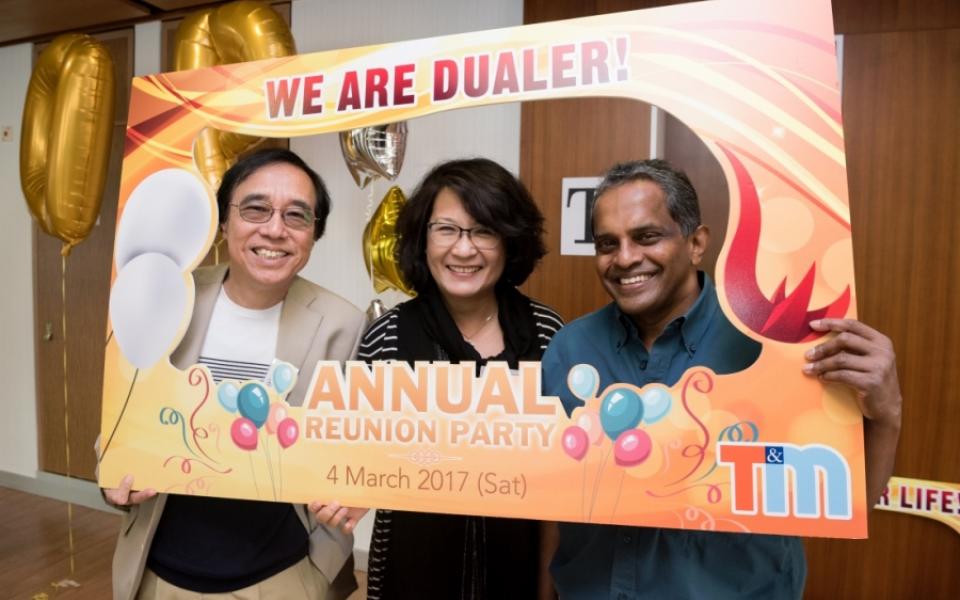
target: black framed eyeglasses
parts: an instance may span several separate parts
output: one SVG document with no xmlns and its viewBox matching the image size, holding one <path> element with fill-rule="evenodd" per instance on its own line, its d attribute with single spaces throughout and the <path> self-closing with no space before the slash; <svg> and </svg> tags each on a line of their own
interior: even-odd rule
<svg viewBox="0 0 960 600">
<path fill-rule="evenodd" d="M 435 221 L 427 224 L 428 240 L 439 247 L 447 247 L 456 244 L 462 235 L 466 234 L 468 239 L 478 250 L 490 250 L 495 248 L 501 243 L 501 236 L 495 231 L 488 227 L 481 225 L 470 228 L 464 228 L 452 223 Z"/>
<path fill-rule="evenodd" d="M 311 229 L 317 219 L 314 212 L 307 207 L 294 204 L 282 209 L 275 208 L 267 201 L 248 201 L 240 203 L 230 203 L 236 207 L 241 218 L 247 222 L 260 224 L 268 222 L 272 218 L 274 211 L 280 211 L 283 223 L 292 229 L 301 230 Z"/>
</svg>

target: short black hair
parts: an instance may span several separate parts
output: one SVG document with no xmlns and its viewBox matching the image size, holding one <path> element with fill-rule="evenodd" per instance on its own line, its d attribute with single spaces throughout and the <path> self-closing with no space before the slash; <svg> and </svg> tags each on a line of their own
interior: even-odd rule
<svg viewBox="0 0 960 600">
<path fill-rule="evenodd" d="M 598 200 L 605 192 L 633 181 L 641 180 L 650 181 L 658 185 L 666 196 L 668 210 L 671 217 L 679 226 L 685 237 L 691 235 L 702 224 L 697 194 L 687 175 L 682 171 L 673 167 L 669 162 L 659 159 L 649 159 L 619 163 L 609 169 L 596 189 L 594 198 Z M 590 223 L 594 223 L 593 214 L 597 203 L 595 200 Z"/>
<path fill-rule="evenodd" d="M 222 226 L 227 221 L 231 199 L 234 192 L 239 185 L 259 169 L 272 164 L 281 163 L 289 164 L 302 170 L 310 179 L 313 185 L 316 199 L 315 214 L 316 218 L 313 237 L 316 241 L 323 235 L 331 204 L 330 196 L 322 179 L 302 158 L 290 150 L 279 148 L 268 148 L 254 152 L 239 160 L 225 172 L 217 193 L 217 201 L 219 212 L 219 221 Z"/>
<path fill-rule="evenodd" d="M 426 262 L 426 231 L 436 197 L 445 188 L 456 194 L 463 203 L 464 208 L 478 223 L 498 233 L 502 240 L 506 262 L 500 281 L 516 287 L 526 280 L 546 251 L 542 238 L 544 217 L 527 189 L 516 177 L 496 162 L 482 157 L 445 162 L 436 166 L 426 175 L 401 211 L 397 223 L 398 241 L 396 254 L 400 268 L 407 282 L 419 293 L 435 285 Z"/>
</svg>

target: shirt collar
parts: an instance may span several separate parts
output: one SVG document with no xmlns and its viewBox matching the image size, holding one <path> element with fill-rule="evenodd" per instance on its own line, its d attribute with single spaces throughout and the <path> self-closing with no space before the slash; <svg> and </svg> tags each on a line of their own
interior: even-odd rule
<svg viewBox="0 0 960 600">
<path fill-rule="evenodd" d="M 702 271 L 698 271 L 698 281 L 701 291 L 697 299 L 684 315 L 678 317 L 666 327 L 679 326 L 682 344 L 691 357 L 697 349 L 708 327 L 712 317 L 719 308 L 714 284 L 711 278 Z M 639 339 L 639 334 L 636 325 L 630 317 L 621 311 L 616 304 L 612 303 L 614 316 L 619 325 L 616 347 L 619 352 L 631 339 Z"/>
</svg>

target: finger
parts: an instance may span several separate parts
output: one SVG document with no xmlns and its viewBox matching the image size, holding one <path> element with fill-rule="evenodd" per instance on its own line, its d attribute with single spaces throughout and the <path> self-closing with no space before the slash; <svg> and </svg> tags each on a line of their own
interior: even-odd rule
<svg viewBox="0 0 960 600">
<path fill-rule="evenodd" d="M 329 525 L 336 527 L 340 525 L 343 521 L 348 519 L 348 511 L 347 507 L 341 507 L 335 511 L 333 515 L 329 521 Z"/>
<path fill-rule="evenodd" d="M 808 350 L 804 357 L 808 360 L 816 360 L 843 352 L 848 352 L 865 356 L 885 351 L 884 347 L 879 345 L 876 341 L 865 338 L 853 332 L 842 332 Z"/>
<path fill-rule="evenodd" d="M 809 326 L 813 329 L 819 331 L 850 332 L 868 339 L 876 339 L 883 336 L 876 330 L 856 319 L 846 319 L 824 318 L 810 322 Z"/>
<path fill-rule="evenodd" d="M 802 368 L 804 372 L 813 375 L 823 374 L 834 371 L 849 370 L 864 373 L 868 373 L 874 371 L 874 367 L 876 360 L 871 357 L 845 352 L 841 352 L 806 363 Z"/>
<path fill-rule="evenodd" d="M 155 496 L 157 492 L 153 488 L 149 488 L 141 491 L 133 492 L 129 497 L 129 504 L 133 505 L 140 504 L 149 499 Z"/>
<path fill-rule="evenodd" d="M 862 413 L 864 409 L 862 402 L 866 397 L 872 384 L 872 380 L 868 374 L 862 372 L 850 370 L 834 370 L 817 375 L 821 380 L 826 382 L 843 384 L 851 388 L 857 393 L 861 411 Z"/>
<path fill-rule="evenodd" d="M 128 474 L 121 481 L 117 488 L 108 490 L 105 493 L 112 503 L 118 505 L 128 505 L 130 492 L 133 482 L 133 476 Z"/>
<path fill-rule="evenodd" d="M 333 524 L 332 519 L 341 507 L 339 503 L 334 502 L 327 504 L 316 502 L 310 506 L 320 506 L 315 512 L 314 510 L 317 521 L 326 524 Z"/>
</svg>

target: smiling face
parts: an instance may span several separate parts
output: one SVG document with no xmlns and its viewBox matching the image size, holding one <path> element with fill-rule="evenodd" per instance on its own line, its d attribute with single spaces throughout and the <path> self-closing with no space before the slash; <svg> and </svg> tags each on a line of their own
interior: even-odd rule
<svg viewBox="0 0 960 600">
<path fill-rule="evenodd" d="M 428 234 L 426 248 L 426 261 L 431 274 L 444 298 L 448 303 L 481 301 L 493 297 L 495 285 L 503 273 L 505 262 L 504 250 L 502 241 L 493 249 L 479 250 L 464 232 L 453 245 L 445 246 L 435 243 Z M 434 201 L 433 210 L 428 222 L 448 223 L 464 228 L 475 228 L 478 224 L 466 210 L 459 196 L 448 188 L 443 188 Z"/>
<path fill-rule="evenodd" d="M 298 272 L 307 264 L 314 242 L 312 227 L 304 230 L 294 229 L 284 224 L 281 213 L 289 207 L 297 206 L 314 211 L 316 204 L 315 189 L 311 180 L 302 170 L 289 163 L 270 163 L 255 171 L 235 188 L 230 201 L 229 214 L 222 227 L 223 236 L 228 246 L 230 261 L 230 270 L 224 286 L 232 301 L 249 308 L 265 308 L 275 305 L 283 299 Z M 251 223 L 241 218 L 237 206 L 249 201 L 266 201 L 276 209 L 266 223 Z"/>
<path fill-rule="evenodd" d="M 594 209 L 594 232 L 597 271 L 605 288 L 623 312 L 632 318 L 642 333 L 645 341 L 652 341 L 671 320 L 685 313 L 695 301 L 700 291 L 697 276 L 697 267 L 700 263 L 708 240 L 708 231 L 702 224 L 689 236 L 684 236 L 679 225 L 670 215 L 665 194 L 655 182 L 644 180 L 634 180 L 608 190 L 597 199 Z"/>
</svg>

